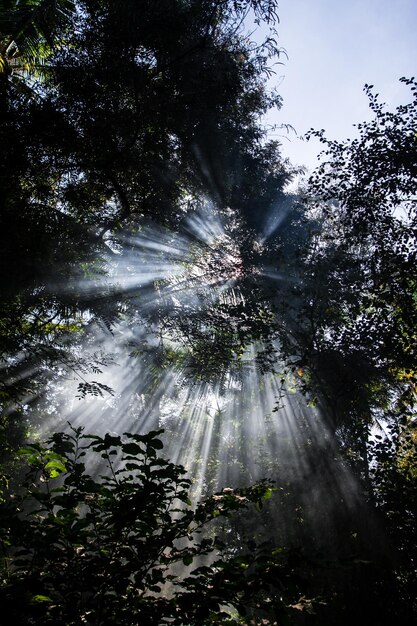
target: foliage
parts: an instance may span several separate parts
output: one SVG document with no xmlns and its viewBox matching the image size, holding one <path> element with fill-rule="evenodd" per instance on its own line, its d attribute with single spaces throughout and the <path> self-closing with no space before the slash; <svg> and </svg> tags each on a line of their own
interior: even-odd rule
<svg viewBox="0 0 417 626">
<path fill-rule="evenodd" d="M 0 144 L 10 147 L 0 155 L 1 196 L 0 201 L 0 287 L 3 295 L 0 310 L 0 371 L 1 428 L 5 438 L 25 429 L 15 427 L 19 420 L 22 426 L 50 380 L 76 376 L 80 381 L 78 396 L 109 394 L 113 390 L 96 379 L 103 360 L 87 347 L 90 328 L 97 322 L 110 329 L 133 303 L 117 287 L 106 284 L 105 277 L 116 251 L 129 251 L 125 236 L 143 232 L 148 223 L 169 225 L 174 231 L 182 226 L 185 213 L 195 211 L 207 196 L 221 211 L 239 208 L 250 217 L 254 200 L 270 202 L 290 175 L 280 163 L 278 145 L 267 142 L 260 118 L 269 108 L 280 105 L 279 96 L 267 92 L 266 83 L 272 62 L 280 53 L 275 37 L 276 5 L 272 0 L 181 2 L 80 0 L 76 2 L 44 0 L 17 3 L 12 0 L 1 4 L 0 49 L 3 58 L 0 98 Z M 209 320 L 213 328 L 221 319 L 221 332 L 214 331 L 212 343 L 220 351 L 208 368 L 212 376 L 221 359 L 230 361 L 245 341 L 233 339 L 224 343 L 223 312 Z M 270 29 L 264 43 L 255 43 L 245 36 L 242 24 L 249 11 Z M 202 321 L 195 318 L 193 354 L 188 369 L 202 368 L 206 332 L 198 342 Z M 260 184 L 249 183 L 248 171 Z"/>
<path fill-rule="evenodd" d="M 273 30 L 276 5 L 270 0 L 240 2 L 207 0 L 198 3 L 170 2 L 116 2 L 81 0 L 76 2 L 41 0 L 28 3 L 4 3 L 0 27 L 2 43 L 13 40 L 13 52 L 35 58 L 48 46 L 48 67 L 39 86 L 32 84 L 30 70 L 26 80 L 33 90 L 23 97 L 6 82 L 0 96 L 2 123 L 0 141 L 11 149 L 0 158 L 0 174 L 2 182 L 0 284 L 4 294 L 0 316 L 1 335 L 0 354 L 9 371 L 3 388 L 11 401 L 33 393 L 33 376 L 25 376 L 25 386 L 16 385 L 20 370 L 36 372 L 50 370 L 51 362 L 64 362 L 64 344 L 71 343 L 73 328 L 98 319 L 111 324 L 120 314 L 120 294 L 102 285 L 112 251 L 123 238 L 123 229 L 138 233 L 148 221 L 177 227 L 187 210 L 192 210 L 208 195 L 222 211 L 229 205 L 250 212 L 252 199 L 271 198 L 290 176 L 284 168 L 276 168 L 279 157 L 277 144 L 265 144 L 265 132 L 258 118 L 281 100 L 267 91 L 265 83 L 273 57 L 280 56 Z M 253 11 L 257 22 L 264 20 L 272 30 L 264 42 L 257 45 L 244 36 L 241 24 L 248 12 Z M 23 350 L 34 360 L 15 370 L 13 358 Z M 246 174 L 250 169 L 260 185 L 250 190 Z"/>
<path fill-rule="evenodd" d="M 265 384 L 259 374 L 272 373 L 282 387 L 300 388 L 326 415 L 326 436 L 338 443 L 343 463 L 355 472 L 401 563 L 373 574 L 370 606 L 375 607 L 387 588 L 398 589 L 406 617 L 415 581 L 415 444 L 414 411 L 416 384 L 416 159 L 417 85 L 414 79 L 401 79 L 411 88 L 412 102 L 388 113 L 370 87 L 366 87 L 374 120 L 358 125 L 358 138 L 344 142 L 330 141 L 319 131 L 327 156 L 300 197 L 289 196 L 283 189 L 295 171 L 281 159 L 277 142 L 269 142 L 260 117 L 281 100 L 265 87 L 272 63 L 280 54 L 275 35 L 276 3 L 272 0 L 160 0 L 76 0 L 6 0 L 0 4 L 0 142 L 9 148 L 0 155 L 0 283 L 1 451 L 10 458 L 24 432 L 27 417 L 48 380 L 74 374 L 79 378 L 78 398 L 114 393 L 99 377 L 111 358 L 96 351 L 88 331 L 98 322 L 109 331 L 120 318 L 129 327 L 128 340 L 141 359 L 139 391 L 157 406 L 166 372 L 176 370 L 183 385 L 212 383 L 219 391 L 238 378 L 240 421 L 250 422 L 254 405 L 245 396 L 245 367 L 254 356 L 257 369 L 247 393 L 255 395 L 253 380 Z M 258 604 L 271 605 L 265 617 L 284 622 L 291 606 L 303 616 L 311 605 L 294 574 L 287 551 L 229 552 L 217 537 L 188 538 L 210 521 L 263 499 L 267 485 L 241 491 L 224 491 L 192 509 L 187 502 L 189 482 L 179 468 L 156 456 L 158 435 L 95 438 L 76 433 L 55 435 L 47 448 L 29 446 L 26 455 L 34 467 L 25 493 L 3 506 L 5 554 L 2 598 L 18 620 L 33 624 L 108 623 L 133 623 L 137 619 L 184 624 L 237 623 L 238 616 L 225 617 L 222 605 L 232 607 L 246 621 L 264 618 Z M 185 289 L 173 279 L 150 282 L 146 293 L 105 283 L 110 265 L 124 267 L 151 223 L 170 228 L 170 244 L 186 234 L 190 252 L 183 260 Z M 361 570 L 357 587 L 342 566 L 334 586 L 322 567 L 314 596 L 338 594 L 345 583 L 366 601 L 366 571 Z M 221 227 L 221 238 L 193 238 L 186 226 L 200 215 Z M 243 23 L 249 14 L 271 30 L 260 45 L 245 35 Z M 97 454 L 108 467 L 106 478 L 95 480 L 84 470 L 83 454 L 90 461 Z M 309 470 L 319 472 L 323 448 L 315 437 L 308 453 Z M 220 406 L 210 463 L 222 444 Z M 194 566 L 201 556 L 209 560 L 181 578 L 176 565 Z M 152 329 L 154 341 L 146 345 L 146 332 L 134 333 L 135 325 Z M 374 439 L 376 422 L 389 431 L 385 440 Z M 346 616 L 354 593 L 339 603 L 340 614 Z M 320 609 L 317 621 L 340 616 Z M 353 538 L 339 520 L 348 547 Z"/>
<path fill-rule="evenodd" d="M 415 292 L 416 276 L 415 203 L 417 171 L 417 147 L 415 133 L 417 118 L 417 85 L 414 79 L 400 79 L 411 89 L 411 103 L 397 107 L 395 112 L 387 112 L 369 86 L 365 87 L 374 117 L 371 122 L 357 125 L 359 137 L 351 142 L 332 142 L 325 139 L 322 132 L 317 133 L 327 148 L 326 155 L 328 160 L 319 167 L 311 182 L 313 193 L 319 194 L 320 201 L 332 201 L 324 208 L 324 214 L 330 221 L 336 220 L 336 232 L 328 232 L 337 254 L 343 254 L 354 265 L 353 279 L 358 281 L 355 293 L 359 298 L 355 315 L 347 309 L 345 317 L 356 325 L 348 331 L 352 337 L 354 331 L 367 348 L 366 336 L 371 336 L 374 347 L 373 362 L 380 361 L 397 370 L 412 373 L 415 362 L 415 339 L 416 309 Z M 339 304 L 339 310 L 345 305 L 346 297 Z"/>
<path fill-rule="evenodd" d="M 381 512 L 391 541 L 396 550 L 396 557 L 394 567 L 397 580 L 401 595 L 400 602 L 402 606 L 412 606 L 415 599 L 414 589 L 417 583 L 417 571 L 416 567 L 417 559 L 416 549 L 417 541 L 416 533 L 417 523 L 417 446 L 415 417 L 411 419 L 403 416 L 401 420 L 391 420 L 385 427 L 386 432 L 379 434 L 375 434 L 369 445 L 374 500 L 377 507 Z"/>
<path fill-rule="evenodd" d="M 62 34 L 68 26 L 71 17 L 75 9 L 73 0 L 2 0 L 0 7 L 0 83 L 3 90 L 5 77 L 12 80 L 29 76 L 33 77 L 40 73 L 41 68 L 47 58 L 58 44 Z M 22 89 L 22 84 L 16 83 Z"/>
<path fill-rule="evenodd" d="M 163 431 L 150 432 L 146 435 L 126 434 L 122 437 L 108 434 L 104 438 L 83 434 L 80 428 L 69 434 L 55 433 L 46 448 L 34 443 L 21 450 L 21 454 L 31 465 L 22 493 L 11 496 L 1 509 L 2 576 L 1 593 L 2 607 L 14 624 L 127 624 L 226 624 L 242 623 L 239 616 L 262 615 L 282 616 L 300 599 L 302 579 L 297 571 L 301 562 L 282 549 L 272 550 L 265 545 L 258 548 L 249 541 L 250 551 L 224 552 L 225 546 L 218 537 L 202 532 L 211 520 L 230 516 L 254 504 L 259 508 L 272 492 L 273 486 L 265 481 L 245 489 L 224 489 L 192 508 L 188 493 L 191 483 L 184 475 L 184 470 L 157 455 L 163 444 L 157 436 Z M 97 479 L 86 471 L 86 463 L 102 474 Z"/>
<path fill-rule="evenodd" d="M 344 142 L 326 140 L 323 131 L 311 133 L 320 137 L 326 148 L 324 161 L 310 179 L 307 202 L 322 224 L 320 231 L 314 234 L 304 256 L 304 274 L 299 291 L 302 301 L 294 328 L 294 344 L 297 348 L 300 366 L 308 368 L 333 414 L 336 427 L 355 422 L 369 425 L 376 410 L 384 411 L 406 392 L 412 402 L 412 391 L 416 383 L 415 327 L 416 323 L 416 274 L 415 205 L 417 154 L 414 129 L 417 121 L 417 88 L 414 79 L 401 79 L 411 90 L 411 103 L 398 107 L 394 113 L 386 111 L 368 85 L 366 89 L 374 117 L 372 121 L 358 125 L 358 138 Z"/>
<path fill-rule="evenodd" d="M 311 214 L 310 235 L 300 242 L 298 260 L 294 267 L 299 282 L 280 294 L 287 304 L 282 310 L 288 335 L 281 345 L 299 375 L 300 386 L 318 400 L 334 433 L 346 462 L 360 479 L 365 493 L 387 535 L 386 544 L 391 562 L 377 585 L 376 598 L 385 589 L 393 610 L 405 622 L 414 620 L 413 589 L 415 585 L 415 451 L 414 423 L 417 361 L 415 352 L 416 304 L 416 214 L 415 210 L 417 153 L 415 130 L 417 119 L 417 86 L 414 79 L 401 79 L 411 90 L 410 102 L 389 113 L 369 86 L 365 87 L 375 119 L 358 125 L 358 138 L 342 142 L 327 140 L 323 131 L 313 132 L 324 144 L 323 162 L 313 175 L 304 193 L 306 215 Z"/>
</svg>

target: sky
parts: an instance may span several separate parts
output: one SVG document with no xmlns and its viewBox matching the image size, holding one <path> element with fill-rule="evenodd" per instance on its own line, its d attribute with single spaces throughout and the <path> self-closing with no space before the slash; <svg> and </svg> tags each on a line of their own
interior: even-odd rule
<svg viewBox="0 0 417 626">
<path fill-rule="evenodd" d="M 325 129 L 327 138 L 342 140 L 354 136 L 353 124 L 370 119 L 367 96 L 363 92 L 364 83 L 373 84 L 382 101 L 391 109 L 410 100 L 409 90 L 397 80 L 402 76 L 417 76 L 417 0 L 280 0 L 277 11 L 281 22 L 278 26 L 279 45 L 286 50 L 288 57 L 282 56 L 273 81 L 283 99 L 282 109 L 268 116 L 268 123 L 289 124 L 295 128 L 297 135 L 280 130 L 275 131 L 273 136 L 281 141 L 283 155 L 296 165 L 306 165 L 310 170 L 315 167 L 320 146 L 318 141 L 305 142 L 298 138 L 311 128 Z"/>
</svg>

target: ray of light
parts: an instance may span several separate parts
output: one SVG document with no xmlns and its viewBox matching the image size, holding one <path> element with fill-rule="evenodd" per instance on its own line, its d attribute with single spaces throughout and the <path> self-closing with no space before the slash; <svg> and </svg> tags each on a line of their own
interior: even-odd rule
<svg viewBox="0 0 417 626">
<path fill-rule="evenodd" d="M 260 240 L 262 244 L 280 229 L 281 225 L 283 224 L 290 213 L 297 198 L 289 195 L 272 206 L 265 218 L 263 228 L 262 236 Z"/>
<path fill-rule="evenodd" d="M 307 400 L 298 393 L 293 393 L 290 380 L 283 391 L 280 374 L 261 374 L 255 362 L 259 346 L 251 343 L 243 356 L 238 376 L 230 374 L 218 382 L 193 380 L 184 364 L 175 361 L 175 350 L 191 349 L 186 340 L 182 341 L 175 316 L 208 313 L 215 304 L 246 304 L 239 286 L 239 251 L 217 219 L 196 215 L 187 222 L 189 234 L 174 234 L 152 229 L 124 240 L 129 250 L 118 255 L 112 271 L 102 282 L 129 294 L 137 307 L 135 321 L 121 320 L 110 333 L 102 328 L 92 332 L 86 344 L 89 349 L 115 353 L 116 364 L 106 368 L 95 377 L 114 390 L 114 396 L 76 398 L 77 377 L 59 381 L 59 389 L 52 390 L 48 402 L 55 402 L 48 428 L 64 427 L 68 420 L 75 426 L 84 425 L 88 432 L 143 432 L 160 427 L 164 428 L 165 456 L 189 469 L 194 482 L 194 494 L 198 499 L 217 488 L 245 485 L 268 475 L 284 488 L 280 503 L 273 514 L 273 523 L 283 534 L 291 535 L 295 507 L 301 528 L 303 514 L 319 536 L 324 524 L 331 529 L 336 508 L 341 505 L 347 510 L 355 506 L 357 489 L 354 481 L 338 454 L 333 437 L 319 409 L 307 406 Z M 280 281 L 289 278 L 271 269 L 264 269 L 262 274 Z M 268 229 L 270 234 L 279 227 L 285 217 L 279 214 Z M 82 285 L 100 293 L 100 281 L 87 281 Z M 162 304 L 169 323 L 164 323 L 160 311 Z M 168 350 L 173 354 L 172 361 L 164 359 Z M 146 314 L 155 311 L 151 325 Z M 209 331 L 203 317 L 200 328 Z"/>
</svg>

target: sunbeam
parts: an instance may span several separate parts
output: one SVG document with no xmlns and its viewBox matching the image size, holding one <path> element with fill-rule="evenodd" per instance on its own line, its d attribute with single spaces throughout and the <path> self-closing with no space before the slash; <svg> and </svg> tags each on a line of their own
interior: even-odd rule
<svg viewBox="0 0 417 626">
<path fill-rule="evenodd" d="M 308 401 L 297 389 L 294 376 L 279 360 L 279 343 L 274 344 L 275 366 L 265 372 L 259 364 L 259 356 L 266 347 L 261 338 L 253 341 L 248 333 L 258 313 L 256 309 L 246 310 L 245 285 L 247 278 L 237 240 L 233 240 L 219 220 L 197 214 L 187 220 L 183 233 L 172 233 L 149 227 L 138 235 L 122 237 L 121 253 L 109 260 L 109 272 L 94 285 L 98 296 L 104 283 L 111 291 L 128 296 L 129 308 L 110 330 L 93 322 L 81 343 L 89 351 L 111 353 L 114 362 L 95 375 L 105 391 L 79 397 L 80 376 L 74 375 L 59 378 L 59 387 L 52 385 L 48 399 L 50 419 L 43 429 L 65 429 L 68 423 L 95 433 L 143 433 L 163 428 L 164 454 L 174 462 L 185 466 L 193 481 L 193 496 L 198 500 L 220 488 L 245 486 L 265 477 L 275 480 L 280 487 L 277 497 L 283 505 L 273 508 L 271 525 L 281 541 L 294 535 L 294 506 L 299 520 L 297 531 L 311 533 L 317 545 L 324 541 L 323 528 L 334 534 L 337 524 L 335 516 L 342 508 L 347 516 L 358 505 L 355 481 L 337 452 L 332 435 L 317 406 L 308 406 Z M 286 273 L 260 267 L 254 276 L 284 282 L 292 279 Z M 224 369 L 216 365 L 218 352 L 227 348 L 228 353 Z M 232 315 L 234 309 L 245 322 L 240 327 Z M 90 290 L 92 283 L 87 281 L 85 289 Z M 205 348 L 199 352 L 200 341 Z"/>
</svg>

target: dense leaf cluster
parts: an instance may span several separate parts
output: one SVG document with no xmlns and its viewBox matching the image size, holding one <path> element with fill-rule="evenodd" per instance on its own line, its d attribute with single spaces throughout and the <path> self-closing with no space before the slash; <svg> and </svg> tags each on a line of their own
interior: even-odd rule
<svg viewBox="0 0 417 626">
<path fill-rule="evenodd" d="M 1 506 L 1 602 L 11 624 L 82 624 L 196 624 L 241 624 L 240 616 L 285 614 L 300 596 L 302 584 L 297 560 L 291 560 L 285 550 L 250 544 L 251 548 L 218 556 L 226 546 L 213 532 L 201 534 L 211 520 L 227 517 L 252 505 L 261 508 L 264 500 L 271 497 L 273 486 L 265 481 L 246 489 L 225 489 L 192 507 L 189 498 L 190 480 L 186 478 L 184 469 L 162 458 L 158 453 L 162 446 L 158 430 L 144 435 L 126 434 L 122 437 L 108 434 L 104 437 L 84 435 L 80 428 L 70 434 L 56 433 L 46 448 L 36 444 L 27 447 L 20 452 L 32 466 L 26 478 L 26 488 Z M 85 461 L 92 465 L 97 477 L 86 471 Z"/>
<path fill-rule="evenodd" d="M 273 29 L 276 18 L 274 1 L 239 2 L 211 0 L 200 2 L 116 2 L 81 0 L 75 3 L 40 0 L 28 3 L 7 2 L 2 5 L 0 27 L 3 54 L 15 54 L 22 59 L 43 59 L 43 65 L 36 64 L 38 75 L 17 66 L 1 75 L 0 112 L 3 121 L 0 132 L 0 144 L 10 147 L 0 157 L 1 203 L 0 287 L 3 295 L 0 314 L 1 393 L 5 408 L 4 419 L 16 411 L 21 412 L 34 401 L 51 373 L 80 371 L 100 366 L 93 354 L 80 358 L 80 350 L 70 349 L 96 319 L 110 327 L 126 308 L 116 287 L 106 287 L 102 282 L 123 230 L 137 234 L 149 221 L 177 228 L 186 213 L 196 210 L 207 195 L 221 211 L 238 208 L 250 220 L 254 203 L 271 202 L 290 174 L 279 164 L 278 144 L 266 142 L 260 116 L 281 101 L 264 87 L 272 58 L 280 55 Z M 262 44 L 244 37 L 242 23 L 251 10 L 256 20 L 269 22 L 271 33 Z M 83 379 L 81 393 L 88 391 L 90 382 Z"/>
</svg>

